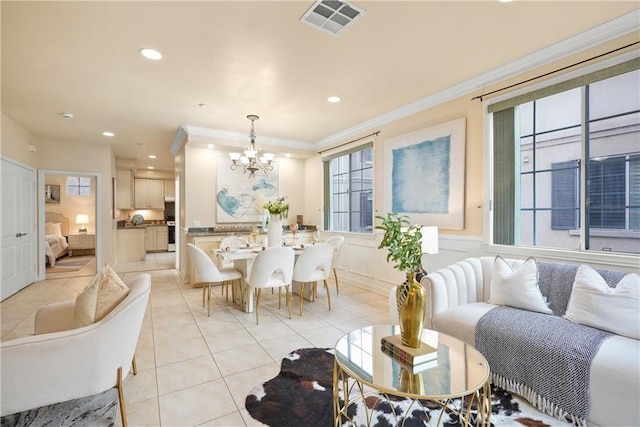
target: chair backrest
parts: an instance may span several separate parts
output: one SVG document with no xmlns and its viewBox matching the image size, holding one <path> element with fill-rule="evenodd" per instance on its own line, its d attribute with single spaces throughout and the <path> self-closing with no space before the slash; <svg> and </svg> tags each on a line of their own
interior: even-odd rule
<svg viewBox="0 0 640 427">
<path fill-rule="evenodd" d="M 295 263 L 293 276 L 293 280 L 299 282 L 309 282 L 313 273 L 317 270 L 322 270 L 324 275 L 324 279 L 326 279 L 330 276 L 332 267 L 332 260 L 334 256 L 334 247 L 329 244 L 323 243 L 306 247 Z"/>
<path fill-rule="evenodd" d="M 222 282 L 223 279 L 217 267 L 211 258 L 201 249 L 191 243 L 187 243 L 187 249 L 191 260 L 195 265 L 196 270 L 201 282 L 212 283 Z"/>
<path fill-rule="evenodd" d="M 272 247 L 260 252 L 255 258 L 252 264 L 248 282 L 253 287 L 265 287 L 272 275 L 277 272 L 282 273 L 285 284 L 291 284 L 293 275 L 295 256 L 293 249 L 290 247 Z"/>
<path fill-rule="evenodd" d="M 250 242 L 245 238 L 241 236 L 230 236 L 223 239 L 220 244 L 220 248 L 224 249 L 227 248 L 235 249 L 248 246 Z"/>
<path fill-rule="evenodd" d="M 324 243 L 331 244 L 334 248 L 335 253 L 332 262 L 332 267 L 335 268 L 339 259 L 341 253 L 341 249 L 344 243 L 345 239 L 343 236 L 332 236 L 327 239 Z"/>
</svg>

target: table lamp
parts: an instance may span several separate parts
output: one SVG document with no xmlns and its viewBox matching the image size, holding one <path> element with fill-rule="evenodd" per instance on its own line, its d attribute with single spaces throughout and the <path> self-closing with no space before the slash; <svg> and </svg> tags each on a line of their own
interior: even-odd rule
<svg viewBox="0 0 640 427">
<path fill-rule="evenodd" d="M 89 223 L 88 215 L 84 214 L 78 214 L 76 217 L 76 224 L 80 225 L 79 231 L 79 234 L 85 234 L 87 233 L 87 229 L 85 225 Z"/>
<path fill-rule="evenodd" d="M 423 226 L 421 230 L 422 239 L 421 237 L 422 254 L 435 254 L 439 252 L 438 231 L 438 226 Z"/>
</svg>

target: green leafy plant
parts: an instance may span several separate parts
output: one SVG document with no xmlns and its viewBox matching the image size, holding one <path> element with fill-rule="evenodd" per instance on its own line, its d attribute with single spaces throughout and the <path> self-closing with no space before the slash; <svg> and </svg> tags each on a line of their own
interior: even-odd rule
<svg viewBox="0 0 640 427">
<path fill-rule="evenodd" d="M 387 258 L 387 262 L 392 261 L 395 263 L 394 268 L 406 272 L 417 272 L 421 271 L 421 262 L 422 252 L 421 237 L 422 239 L 421 227 L 410 223 L 407 216 L 393 213 L 388 213 L 386 217 L 380 216 L 375 216 L 383 222 L 374 228 L 384 230 L 384 234 L 378 249 L 386 248 L 388 251 Z"/>
<path fill-rule="evenodd" d="M 271 214 L 280 214 L 281 218 L 286 219 L 288 215 L 289 208 L 289 204 L 285 202 L 286 197 L 284 196 L 272 201 L 266 202 L 262 207 L 267 210 Z"/>
</svg>

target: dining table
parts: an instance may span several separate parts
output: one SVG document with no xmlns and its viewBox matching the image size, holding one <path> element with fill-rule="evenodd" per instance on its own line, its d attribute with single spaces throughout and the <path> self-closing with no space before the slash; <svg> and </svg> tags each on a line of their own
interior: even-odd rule
<svg viewBox="0 0 640 427">
<path fill-rule="evenodd" d="M 214 248 L 210 250 L 212 254 L 228 262 L 233 262 L 233 268 L 241 272 L 243 276 L 241 283 L 235 282 L 233 291 L 234 303 L 239 306 L 242 304 L 241 309 L 247 313 L 252 313 L 254 308 L 253 296 L 253 292 L 247 292 L 245 300 L 241 298 L 242 293 L 247 285 L 246 279 L 250 273 L 251 265 L 256 256 L 261 252 L 266 249 L 266 247 L 250 245 L 248 247 L 232 248 Z M 304 251 L 305 245 L 292 246 L 296 259 Z M 304 298 L 310 301 L 314 301 L 314 296 L 308 286 L 304 293 Z M 292 286 L 292 292 L 299 295 L 300 284 L 293 283 Z"/>
</svg>

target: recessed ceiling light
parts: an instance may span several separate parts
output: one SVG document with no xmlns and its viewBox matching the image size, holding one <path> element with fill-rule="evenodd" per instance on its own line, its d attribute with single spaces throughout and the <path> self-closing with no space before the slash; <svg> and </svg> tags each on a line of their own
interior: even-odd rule
<svg viewBox="0 0 640 427">
<path fill-rule="evenodd" d="M 148 158 L 151 159 L 155 159 L 158 157 L 155 155 L 148 155 Z"/>
<path fill-rule="evenodd" d="M 147 166 L 147 169 L 151 169 L 149 170 L 156 169 L 152 166 Z"/>
<path fill-rule="evenodd" d="M 69 119 L 69 120 L 74 118 L 73 114 L 71 113 L 61 113 L 61 116 L 65 119 Z"/>
<path fill-rule="evenodd" d="M 204 103 L 199 103 L 198 106 L 202 108 L 205 108 L 206 106 L 206 104 Z"/>
<path fill-rule="evenodd" d="M 141 50 L 140 48 L 140 53 L 145 57 L 152 60 L 158 60 L 162 59 L 162 54 L 158 51 L 153 49 L 147 48 L 142 48 Z"/>
<path fill-rule="evenodd" d="M 331 103 L 337 103 L 341 101 L 341 98 L 337 96 L 332 96 L 328 98 L 327 101 Z"/>
<path fill-rule="evenodd" d="M 285 157 L 290 158 L 291 156 L 291 154 L 290 153 L 286 153 L 285 156 Z"/>
<path fill-rule="evenodd" d="M 213 149 L 214 147 L 214 145 L 213 144 L 209 144 L 206 146 L 210 149 Z"/>
<path fill-rule="evenodd" d="M 115 136 L 114 132 L 106 131 L 101 134 L 106 137 L 111 137 Z"/>
</svg>

